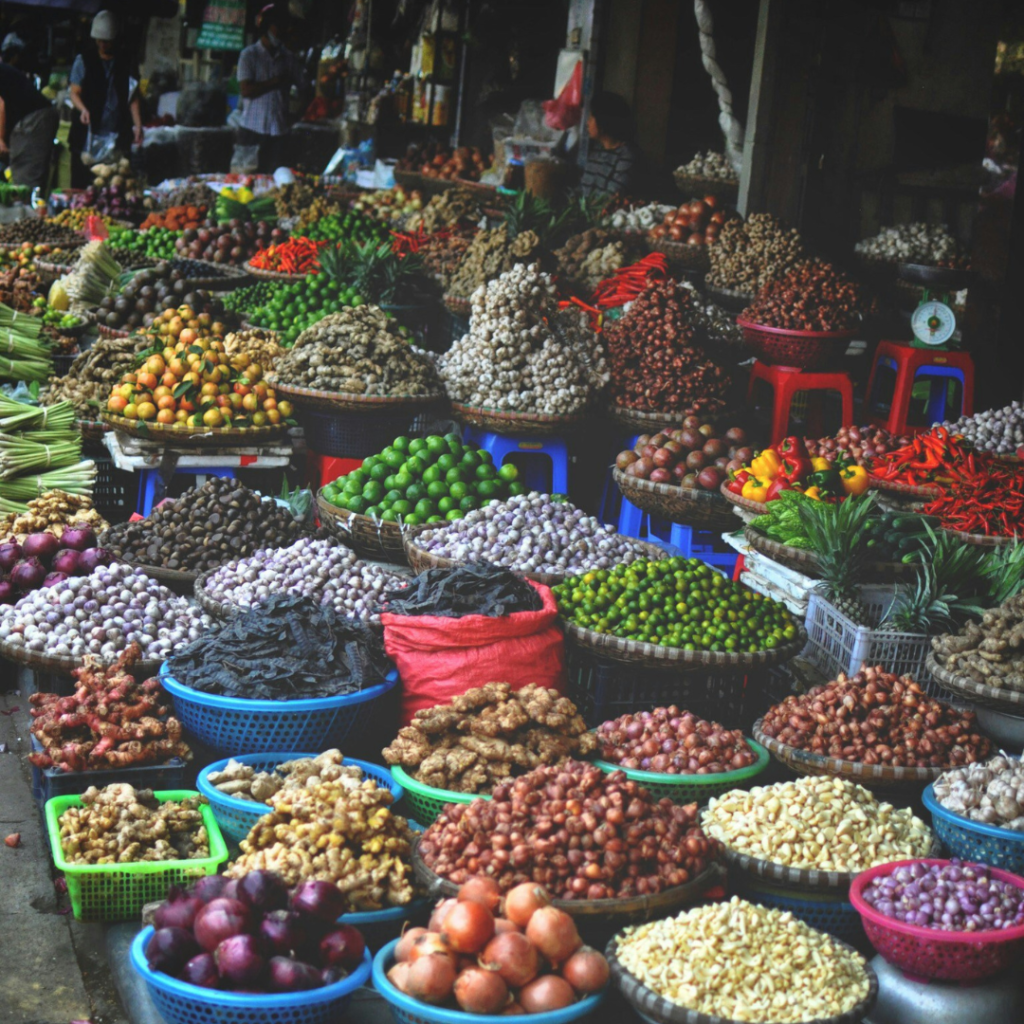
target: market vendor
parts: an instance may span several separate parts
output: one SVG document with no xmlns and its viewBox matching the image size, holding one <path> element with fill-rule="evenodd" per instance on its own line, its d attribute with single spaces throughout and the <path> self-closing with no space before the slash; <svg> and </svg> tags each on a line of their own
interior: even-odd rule
<svg viewBox="0 0 1024 1024">
<path fill-rule="evenodd" d="M 116 45 L 120 26 L 111 11 L 100 11 L 93 20 L 90 34 L 96 47 L 76 56 L 70 75 L 70 101 L 80 115 L 72 124 L 69 140 L 73 156 L 73 184 L 77 186 L 89 184 L 92 178 L 80 161 L 81 152 L 85 148 L 89 134 L 115 136 L 117 148 L 125 155 L 133 142 L 141 145 L 142 137 L 141 105 L 138 90 L 140 75 L 138 68 L 127 52 Z"/>
<path fill-rule="evenodd" d="M 583 169 L 580 185 L 585 194 L 606 195 L 616 194 L 645 199 L 660 199 L 668 192 L 656 167 L 647 159 L 634 140 L 635 126 L 631 110 L 625 98 L 610 92 L 598 92 L 591 98 L 587 126 L 590 142 L 587 159 Z"/>
<path fill-rule="evenodd" d="M 298 63 L 283 42 L 289 26 L 290 17 L 286 5 L 270 4 L 262 10 L 257 21 L 261 38 L 241 52 L 238 64 L 237 76 L 243 103 L 237 141 L 238 146 L 258 147 L 258 172 L 271 173 L 286 161 L 284 144 L 289 130 L 288 115 L 288 92 L 292 84 L 300 84 Z"/>
<path fill-rule="evenodd" d="M 58 119 L 56 109 L 35 87 L 25 73 L 5 61 L 0 64 L 0 156 L 10 163 L 12 183 L 31 188 L 46 188 Z"/>
</svg>

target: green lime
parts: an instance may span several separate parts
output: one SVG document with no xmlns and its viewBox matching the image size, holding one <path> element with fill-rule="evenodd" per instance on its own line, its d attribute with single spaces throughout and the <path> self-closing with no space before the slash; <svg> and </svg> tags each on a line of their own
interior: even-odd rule
<svg viewBox="0 0 1024 1024">
<path fill-rule="evenodd" d="M 389 491 L 397 488 L 397 475 L 393 473 L 390 474 L 384 479 L 383 484 L 386 491 Z"/>
<path fill-rule="evenodd" d="M 372 518 L 380 518 L 381 509 L 376 505 L 371 505 L 366 509 L 364 514 Z"/>
<path fill-rule="evenodd" d="M 425 518 L 430 516 L 436 514 L 437 507 L 433 500 L 426 499 L 421 499 L 415 506 L 414 511 L 416 515 L 421 516 Z"/>
<path fill-rule="evenodd" d="M 442 471 L 446 473 L 457 466 L 458 461 L 452 453 L 445 453 L 440 456 L 437 461 L 437 465 L 440 469 Z"/>
<path fill-rule="evenodd" d="M 476 497 L 472 495 L 467 495 L 460 500 L 459 505 L 460 510 L 464 512 L 468 512 L 478 508 L 480 503 Z"/>
<path fill-rule="evenodd" d="M 465 482 L 467 476 L 461 467 L 456 466 L 445 473 L 445 480 L 448 484 L 452 484 Z"/>
<path fill-rule="evenodd" d="M 416 455 L 427 450 L 428 446 L 426 440 L 422 438 L 414 438 L 409 445 L 408 452 L 412 455 Z"/>
<path fill-rule="evenodd" d="M 454 509 L 446 514 L 445 518 L 449 521 L 455 521 L 464 518 L 464 512 L 460 509 Z"/>
<path fill-rule="evenodd" d="M 481 500 L 488 500 L 497 496 L 498 492 L 498 485 L 495 481 L 489 480 L 482 480 L 476 484 L 476 493 Z"/>
<path fill-rule="evenodd" d="M 427 462 L 418 456 L 411 456 L 406 462 L 402 468 L 411 475 L 415 477 L 422 476 L 427 467 Z"/>
<path fill-rule="evenodd" d="M 423 474 L 422 479 L 425 484 L 429 484 L 441 480 L 443 474 L 439 466 L 433 465 L 427 468 Z"/>
<path fill-rule="evenodd" d="M 407 500 L 413 503 L 427 496 L 427 486 L 421 483 L 417 482 L 411 485 L 407 488 L 405 496 Z"/>
<path fill-rule="evenodd" d="M 464 451 L 460 461 L 462 466 L 469 468 L 477 467 L 481 465 L 481 460 L 479 455 L 475 450 L 469 449 Z"/>
<path fill-rule="evenodd" d="M 378 462 L 369 470 L 370 482 L 383 482 L 390 474 L 390 468 L 382 462 Z"/>
<path fill-rule="evenodd" d="M 369 502 L 363 497 L 358 495 L 347 498 L 346 506 L 347 510 L 356 514 L 364 514 Z"/>
<path fill-rule="evenodd" d="M 357 496 L 342 494 L 328 499 L 330 503 L 339 508 L 348 510 L 350 498 Z"/>
<path fill-rule="evenodd" d="M 408 513 L 403 516 L 404 524 L 410 526 L 419 525 L 424 521 L 423 518 L 413 513 Z"/>
<path fill-rule="evenodd" d="M 429 523 L 443 522 L 444 518 L 439 515 L 433 515 L 427 518 L 426 522 Z"/>
<path fill-rule="evenodd" d="M 493 457 L 489 451 L 482 449 L 478 449 L 477 454 L 482 462 L 488 464 L 493 464 Z"/>
<path fill-rule="evenodd" d="M 453 497 L 445 496 L 438 501 L 438 510 L 441 514 L 445 514 L 458 506 L 457 502 Z"/>
<path fill-rule="evenodd" d="M 519 473 L 515 465 L 511 463 L 506 463 L 499 468 L 498 473 L 500 478 L 510 483 L 518 479 Z"/>
<path fill-rule="evenodd" d="M 449 492 L 452 497 L 460 501 L 466 497 L 470 493 L 468 484 L 460 480 L 451 481 Z"/>
<path fill-rule="evenodd" d="M 400 436 L 392 442 L 392 447 L 403 452 L 408 452 L 411 442 L 409 438 L 405 436 Z"/>
<path fill-rule="evenodd" d="M 344 478 L 342 479 L 355 481 L 361 485 L 369 479 L 369 473 L 360 468 L 353 471 Z"/>
<path fill-rule="evenodd" d="M 404 491 L 394 488 L 387 491 L 384 498 L 384 502 L 389 503 L 389 504 L 404 498 Z"/>
<path fill-rule="evenodd" d="M 434 481 L 427 486 L 427 496 L 432 499 L 436 500 L 449 494 L 449 489 L 447 484 L 442 481 Z"/>
<path fill-rule="evenodd" d="M 525 485 L 517 481 L 509 484 L 508 489 L 509 496 L 519 496 L 527 493 L 527 489 Z"/>
<path fill-rule="evenodd" d="M 381 460 L 378 456 L 369 456 L 362 461 L 361 468 L 368 473 L 372 470 L 373 467 L 379 464 Z"/>
<path fill-rule="evenodd" d="M 409 500 L 405 499 L 401 499 L 394 502 L 391 509 L 398 515 L 403 517 L 409 514 L 413 508 L 413 503 Z"/>
<path fill-rule="evenodd" d="M 385 449 L 381 456 L 383 460 L 390 468 L 397 469 L 403 464 L 406 458 L 406 453 L 390 447 Z"/>
<path fill-rule="evenodd" d="M 396 477 L 396 487 L 404 492 L 413 482 L 414 478 L 413 476 L 403 469 L 399 471 Z"/>
<path fill-rule="evenodd" d="M 385 488 L 381 483 L 375 480 L 371 480 L 364 485 L 362 496 L 369 503 L 379 502 L 383 497 L 385 493 Z"/>
<path fill-rule="evenodd" d="M 439 455 L 448 452 L 448 447 L 443 437 L 436 435 L 432 435 L 426 438 L 427 449 L 434 455 Z"/>
<path fill-rule="evenodd" d="M 463 447 L 461 435 L 454 432 L 444 435 L 444 439 L 448 445 L 450 450 L 461 454 Z M 454 444 L 455 448 L 452 447 Z"/>
<path fill-rule="evenodd" d="M 482 463 L 475 467 L 474 474 L 477 480 L 482 481 L 489 481 L 494 480 L 497 476 L 497 472 L 492 464 Z"/>
<path fill-rule="evenodd" d="M 380 517 L 381 521 L 392 522 L 397 521 L 397 515 L 392 508 L 387 508 L 382 511 Z"/>
</svg>

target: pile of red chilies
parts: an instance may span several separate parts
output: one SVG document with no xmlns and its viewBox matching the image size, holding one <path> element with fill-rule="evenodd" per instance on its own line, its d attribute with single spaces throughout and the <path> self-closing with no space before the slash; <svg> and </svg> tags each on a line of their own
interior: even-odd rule
<svg viewBox="0 0 1024 1024">
<path fill-rule="evenodd" d="M 926 434 L 918 435 L 907 445 L 872 461 L 871 475 L 881 480 L 915 486 L 936 486 L 942 493 L 920 509 L 924 514 L 938 517 L 945 528 L 960 532 L 990 536 L 1010 536 L 1024 532 L 1024 466 L 975 451 L 966 445 L 961 435 L 950 435 L 945 428 L 939 427 Z"/>
<path fill-rule="evenodd" d="M 655 251 L 632 265 L 615 270 L 612 277 L 599 283 L 593 292 L 593 306 L 574 296 L 560 302 L 558 307 L 565 308 L 573 304 L 588 313 L 590 328 L 596 332 L 601 332 L 603 324 L 603 311 L 623 306 L 637 297 L 652 278 L 663 278 L 667 272 L 667 258 L 661 253 Z"/>
<path fill-rule="evenodd" d="M 451 231 L 446 229 L 431 234 L 424 232 L 421 227 L 414 233 L 407 233 L 391 232 L 392 238 L 391 248 L 394 253 L 401 256 L 418 252 L 424 245 L 446 241 L 451 235 Z"/>
<path fill-rule="evenodd" d="M 319 272 L 318 252 L 328 243 L 313 241 L 305 237 L 296 237 L 279 244 L 272 245 L 256 253 L 250 261 L 251 267 L 283 273 L 300 274 L 314 274 Z"/>
</svg>

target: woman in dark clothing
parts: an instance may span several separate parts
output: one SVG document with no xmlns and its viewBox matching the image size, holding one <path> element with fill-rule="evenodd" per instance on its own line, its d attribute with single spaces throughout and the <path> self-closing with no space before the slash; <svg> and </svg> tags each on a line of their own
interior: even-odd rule
<svg viewBox="0 0 1024 1024">
<path fill-rule="evenodd" d="M 656 168 L 646 158 L 634 141 L 635 126 L 629 105 L 623 97 L 609 92 L 599 92 L 591 98 L 587 128 L 590 144 L 580 183 L 585 194 L 618 194 L 638 198 L 657 199 L 667 194 L 666 182 L 660 181 Z"/>
</svg>

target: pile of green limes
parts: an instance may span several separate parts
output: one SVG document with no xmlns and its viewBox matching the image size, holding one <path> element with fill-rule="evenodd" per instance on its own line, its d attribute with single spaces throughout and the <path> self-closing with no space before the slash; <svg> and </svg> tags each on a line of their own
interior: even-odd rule
<svg viewBox="0 0 1024 1024">
<path fill-rule="evenodd" d="M 379 454 L 366 458 L 359 469 L 337 479 L 323 489 L 323 498 L 336 507 L 382 520 L 410 525 L 460 519 L 467 513 L 491 501 L 525 493 L 526 487 L 519 481 L 517 468 L 511 464 L 495 467 L 490 453 L 463 443 L 459 434 L 418 438 L 398 437 Z"/>
</svg>

